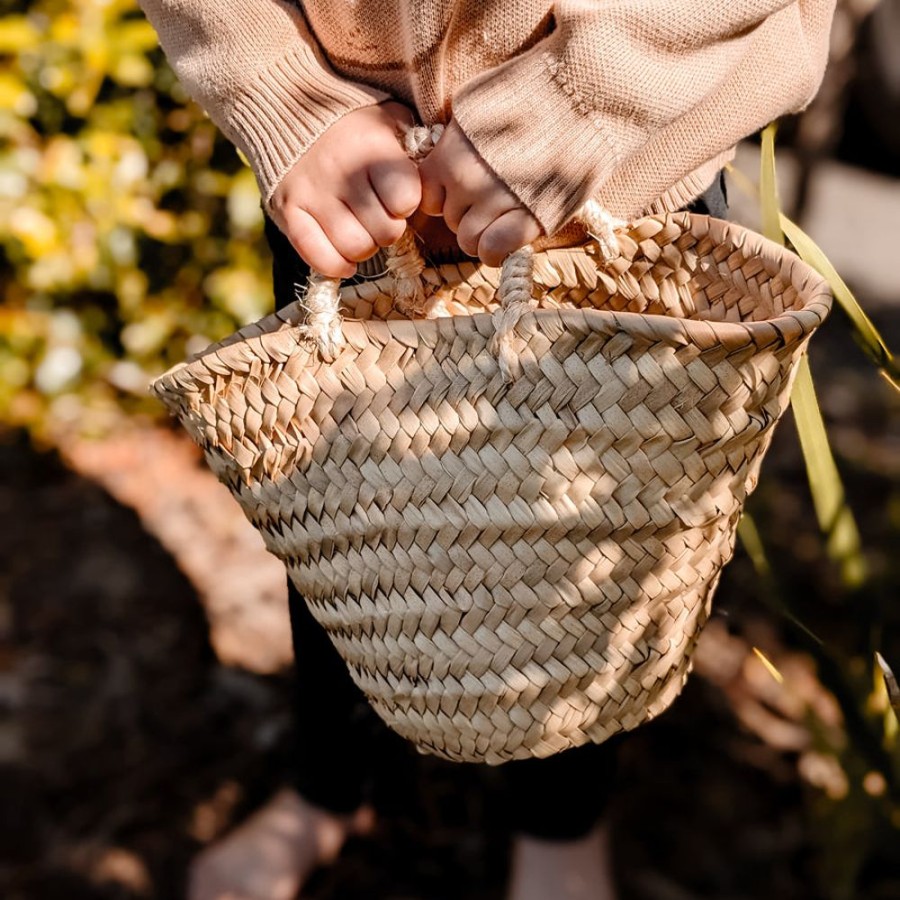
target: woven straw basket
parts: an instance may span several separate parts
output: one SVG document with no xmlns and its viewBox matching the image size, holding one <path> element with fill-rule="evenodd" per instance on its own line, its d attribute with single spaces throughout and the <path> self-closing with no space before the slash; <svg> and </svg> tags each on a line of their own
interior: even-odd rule
<svg viewBox="0 0 900 900">
<path fill-rule="evenodd" d="M 425 269 L 421 274 L 432 319 L 402 318 L 394 306 L 395 280 L 390 276 L 341 289 L 344 343 L 327 362 L 310 338 L 300 301 L 171 369 L 154 383 L 154 391 L 185 425 L 287 571 L 381 718 L 421 749 L 453 760 L 495 762 L 549 754 L 633 728 L 667 708 L 681 689 L 722 568 L 733 552 L 736 525 L 776 423 L 787 403 L 796 362 L 831 306 L 827 285 L 794 255 L 743 228 L 699 215 L 646 217 L 618 233 L 616 258 L 605 262 L 595 244 L 535 253 L 526 302 L 508 328 L 506 371 L 498 365 L 498 270 L 466 263 Z"/>
</svg>

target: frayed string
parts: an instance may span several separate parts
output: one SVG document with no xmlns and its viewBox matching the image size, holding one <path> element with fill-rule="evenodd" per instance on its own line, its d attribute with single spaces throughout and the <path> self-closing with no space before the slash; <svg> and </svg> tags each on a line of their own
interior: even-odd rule
<svg viewBox="0 0 900 900">
<path fill-rule="evenodd" d="M 594 199 L 589 199 L 583 205 L 576 218 L 583 223 L 588 233 L 597 243 L 601 256 L 605 262 L 610 262 L 616 259 L 621 254 L 615 231 L 626 226 L 625 222 L 614 217 Z"/>
<path fill-rule="evenodd" d="M 386 268 L 394 279 L 393 302 L 399 312 L 411 318 L 421 317 L 424 313 L 425 293 L 421 277 L 425 264 L 417 246 L 415 236 L 411 228 L 407 228 L 399 240 L 386 250 Z"/>
<path fill-rule="evenodd" d="M 412 229 L 407 227 L 400 239 L 385 250 L 387 268 L 394 279 L 393 301 L 398 311 L 411 318 L 421 318 L 425 313 L 425 289 L 421 276 L 425 266 Z M 421 161 L 433 150 L 444 131 L 444 125 L 437 124 L 432 126 L 412 126 L 401 131 L 401 141 L 408 156 L 415 161 Z"/>
<path fill-rule="evenodd" d="M 340 283 L 339 279 L 330 278 L 315 272 L 311 272 L 306 290 L 302 297 L 297 297 L 301 305 L 307 312 L 305 330 L 308 337 L 314 340 L 324 360 L 329 363 L 334 360 L 345 343 L 341 328 L 341 322 L 338 310 Z"/>
<path fill-rule="evenodd" d="M 401 139 L 404 149 L 409 157 L 415 161 L 421 161 L 433 150 L 443 133 L 444 127 L 441 123 L 430 126 L 412 126 L 404 129 L 401 134 Z"/>
</svg>

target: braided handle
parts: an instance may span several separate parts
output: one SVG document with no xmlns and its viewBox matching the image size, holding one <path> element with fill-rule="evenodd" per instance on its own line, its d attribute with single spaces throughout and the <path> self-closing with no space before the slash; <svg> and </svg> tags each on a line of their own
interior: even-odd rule
<svg viewBox="0 0 900 900">
<path fill-rule="evenodd" d="M 489 347 L 497 359 L 503 381 L 509 383 L 518 376 L 520 368 L 513 342 L 515 328 L 522 315 L 535 306 L 533 294 L 533 250 L 531 246 L 526 246 L 510 254 L 503 263 L 498 293 L 500 304 L 491 317 L 496 331 Z M 594 200 L 588 200 L 575 217 L 584 224 L 588 233 L 597 243 L 601 256 L 607 264 L 619 256 L 619 247 L 615 234 L 615 228 L 623 227 L 625 223 L 614 218 Z"/>
<path fill-rule="evenodd" d="M 519 365 L 513 342 L 515 327 L 524 314 L 534 307 L 533 286 L 533 248 L 526 246 L 510 254 L 502 265 L 498 294 L 500 305 L 492 317 L 495 333 L 490 345 L 491 352 L 496 356 L 503 380 L 509 384 L 519 373 Z M 411 318 L 446 315 L 446 309 L 436 303 L 427 309 L 425 290 L 421 276 L 425 266 L 412 229 L 407 227 L 400 239 L 386 250 L 387 269 L 394 279 L 394 303 L 398 310 Z M 312 271 L 304 300 L 308 315 L 305 332 L 316 344 L 325 362 L 332 362 L 346 342 L 341 331 L 339 313 L 340 281 Z M 601 257 L 606 263 L 614 260 L 620 253 L 615 231 L 626 223 L 614 218 L 595 200 L 588 200 L 574 218 L 584 224 L 589 235 L 597 242 Z M 443 125 L 409 127 L 400 137 L 409 158 L 417 161 L 425 158 L 434 147 L 443 132 Z"/>
</svg>

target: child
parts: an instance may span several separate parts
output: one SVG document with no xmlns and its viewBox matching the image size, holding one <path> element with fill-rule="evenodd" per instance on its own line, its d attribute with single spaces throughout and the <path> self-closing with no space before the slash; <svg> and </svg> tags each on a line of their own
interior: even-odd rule
<svg viewBox="0 0 900 900">
<path fill-rule="evenodd" d="M 617 218 L 686 207 L 714 185 L 736 142 L 785 112 L 800 109 L 811 99 L 823 74 L 834 0 L 747 0 L 734 4 L 701 0 L 333 0 L 140 0 L 184 86 L 248 158 L 258 179 L 268 217 L 279 305 L 289 302 L 310 267 L 332 277 L 351 277 L 361 263 L 398 238 L 410 216 L 431 257 L 469 254 L 492 266 L 525 243 L 565 239 L 564 227 L 588 196 L 596 198 Z M 404 758 L 404 744 L 355 712 L 361 698 L 329 643 L 292 589 L 291 611 L 297 660 L 299 721 L 316 723 L 300 750 L 298 791 L 285 793 L 196 867 L 192 899 L 292 897 L 312 867 L 334 858 L 347 834 L 367 827 L 363 792 L 366 770 Z M 510 889 L 511 900 L 613 898 L 603 829 L 598 824 L 613 769 L 614 741 L 504 766 L 511 825 L 517 832 Z M 416 121 L 447 125 L 437 149 L 417 167 L 397 143 L 398 126 Z"/>
</svg>

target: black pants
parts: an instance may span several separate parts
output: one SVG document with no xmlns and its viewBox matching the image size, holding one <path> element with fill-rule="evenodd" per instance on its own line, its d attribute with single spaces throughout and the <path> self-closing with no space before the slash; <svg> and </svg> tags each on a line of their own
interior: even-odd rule
<svg viewBox="0 0 900 900">
<path fill-rule="evenodd" d="M 351 679 L 344 664 L 323 629 L 314 620 L 299 592 L 289 583 L 290 614 L 296 663 L 295 710 L 298 736 L 295 788 L 308 801 L 336 813 L 352 812 L 368 797 L 374 778 L 388 785 L 414 761 L 415 751 L 378 718 Z M 546 839 L 569 840 L 586 835 L 605 811 L 615 778 L 617 749 L 625 736 L 618 736 L 600 745 L 586 745 L 547 758 L 515 761 L 504 764 L 492 786 L 501 792 L 496 807 L 504 812 L 510 830 Z M 273 255 L 273 272 L 276 307 L 281 308 L 295 300 L 295 286 L 307 283 L 309 269 L 274 223 L 266 218 L 265 230 Z M 728 213 L 724 179 L 721 175 L 705 194 L 691 205 L 690 210 L 722 217 Z"/>
</svg>

